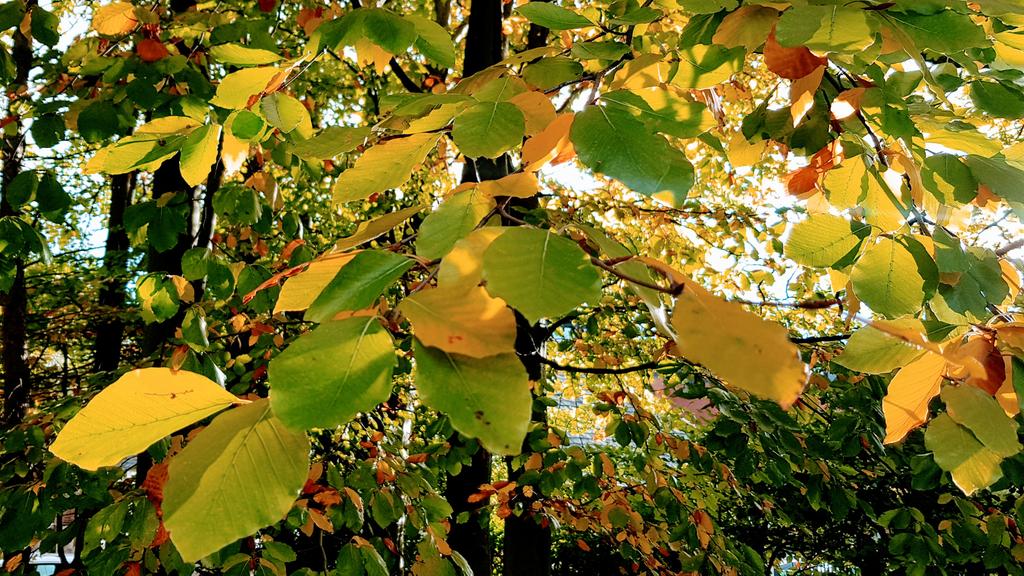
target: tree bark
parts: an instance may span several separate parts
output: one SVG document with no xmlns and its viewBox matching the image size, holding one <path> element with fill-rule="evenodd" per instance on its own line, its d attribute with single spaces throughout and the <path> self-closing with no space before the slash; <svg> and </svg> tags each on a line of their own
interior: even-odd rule
<svg viewBox="0 0 1024 576">
<path fill-rule="evenodd" d="M 459 474 L 448 477 L 445 488 L 445 498 L 453 508 L 453 518 L 463 513 L 469 513 L 469 519 L 463 523 L 455 521 L 448 536 L 448 545 L 463 555 L 475 574 L 488 575 L 492 573 L 493 564 L 489 528 L 489 513 L 485 502 L 470 504 L 468 498 L 478 491 L 480 484 L 490 483 L 492 455 L 480 446 L 468 465 L 463 467 Z M 502 0 L 471 0 L 468 29 L 464 53 L 463 76 L 469 76 L 501 61 L 504 57 L 505 43 L 502 31 Z M 463 182 L 472 182 L 501 178 L 509 173 L 509 160 L 507 156 L 502 156 L 497 159 L 467 159 L 463 172 Z M 451 440 L 453 444 L 459 442 L 456 434 Z"/>
<path fill-rule="evenodd" d="M 10 289 L 0 296 L 0 305 L 3 311 L 0 338 L 3 347 L 0 362 L 3 374 L 3 423 L 5 427 L 14 426 L 22 420 L 31 398 L 31 383 L 26 354 L 28 296 L 25 278 L 25 260 L 20 254 L 13 257 L 14 279 Z M 8 201 L 8 186 L 21 171 L 25 134 L 23 125 L 20 119 L 17 103 L 20 98 L 28 97 L 26 92 L 29 75 L 32 65 L 32 52 L 31 39 L 25 36 L 18 27 L 13 32 L 12 56 L 15 66 L 15 77 L 8 89 L 11 94 L 9 99 L 8 116 L 14 118 L 17 128 L 2 141 L 3 164 L 2 169 L 2 189 L 0 193 L 0 218 L 18 218 L 21 212 Z M 25 4 L 30 11 L 36 2 L 31 0 Z"/>
<path fill-rule="evenodd" d="M 110 311 L 97 327 L 94 349 L 94 369 L 99 372 L 111 372 L 117 370 L 121 360 L 125 323 L 120 314 L 126 304 L 126 291 L 129 239 L 124 222 L 125 213 L 131 204 L 136 181 L 136 172 L 112 176 L 108 223 L 108 233 L 105 246 L 102 284 L 98 296 L 98 305 Z"/>
</svg>

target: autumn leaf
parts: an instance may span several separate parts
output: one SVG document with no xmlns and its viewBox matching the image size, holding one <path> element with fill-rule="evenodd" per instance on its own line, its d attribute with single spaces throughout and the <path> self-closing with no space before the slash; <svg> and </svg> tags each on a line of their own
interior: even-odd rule
<svg viewBox="0 0 1024 576">
<path fill-rule="evenodd" d="M 946 369 L 946 360 L 938 354 L 928 352 L 923 356 L 900 369 L 889 383 L 887 395 L 883 398 L 883 412 L 885 416 L 886 428 L 885 444 L 891 444 L 903 440 L 909 432 L 925 423 L 928 416 L 928 404 L 938 394 Z"/>
</svg>

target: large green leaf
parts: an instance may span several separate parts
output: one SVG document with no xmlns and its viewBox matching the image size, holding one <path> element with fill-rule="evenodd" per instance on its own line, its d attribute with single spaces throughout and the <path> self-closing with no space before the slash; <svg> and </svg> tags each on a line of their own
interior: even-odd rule
<svg viewBox="0 0 1024 576">
<path fill-rule="evenodd" d="M 887 238 L 882 238 L 862 255 L 854 266 L 851 275 L 851 281 L 856 295 L 875 312 L 891 318 L 915 313 L 920 310 L 924 297 L 925 280 L 920 273 L 915 258 L 903 244 Z"/>
<path fill-rule="evenodd" d="M 947 413 L 954 421 L 970 430 L 981 443 L 1003 457 L 1012 457 L 1021 451 L 1022 446 L 1018 440 L 1018 424 L 1006 414 L 992 395 L 974 386 L 965 385 L 956 387 L 947 385 L 941 392 L 941 397 L 946 406 Z"/>
<path fill-rule="evenodd" d="M 621 107 L 590 106 L 577 114 L 571 128 L 571 139 L 581 162 L 592 170 L 619 180 L 634 191 L 650 196 L 666 194 L 672 203 L 679 204 L 685 199 L 694 181 L 693 167 L 682 152 L 672 147 L 662 137 L 655 135 L 642 123 Z"/>
<path fill-rule="evenodd" d="M 310 444 L 305 433 L 289 430 L 273 414 L 265 399 L 226 412 L 217 418 L 170 461 L 162 506 L 165 525 L 184 561 L 194 562 L 247 535 L 284 518 L 304 484 L 308 472 Z"/>
<path fill-rule="evenodd" d="M 65 425 L 50 449 L 58 457 L 88 470 L 115 465 L 122 460 L 145 450 L 156 441 L 223 409 L 238 401 L 236 397 L 211 380 L 192 372 L 171 370 L 166 368 L 146 368 L 129 372 L 101 391 Z"/>
<path fill-rule="evenodd" d="M 413 170 L 434 148 L 440 136 L 432 133 L 423 133 L 400 138 L 395 138 L 378 144 L 370 148 L 356 161 L 354 166 L 344 171 L 338 178 L 333 188 L 333 199 L 335 203 L 340 203 L 364 199 L 374 194 L 401 186 L 409 179 Z"/>
<path fill-rule="evenodd" d="M 890 12 L 885 12 L 885 20 L 899 28 L 920 48 L 951 55 L 969 48 L 985 48 L 991 45 L 983 29 L 974 23 L 970 16 L 949 10 L 943 10 L 933 14 L 925 14 Z"/>
<path fill-rule="evenodd" d="M 481 192 L 479 188 L 475 187 L 452 195 L 434 211 L 425 218 L 420 227 L 418 240 L 416 244 L 416 251 L 419 256 L 429 259 L 437 259 L 448 253 L 459 239 L 464 237 L 480 224 L 481 220 L 495 207 L 495 201 L 489 196 Z"/>
<path fill-rule="evenodd" d="M 850 7 L 835 5 L 821 6 L 808 5 L 793 7 L 785 12 L 777 23 L 776 34 L 778 42 L 784 46 L 804 46 L 818 53 L 828 53 L 835 52 L 848 53 L 860 51 L 874 42 L 874 34 L 868 24 L 865 11 L 858 6 Z"/>
<path fill-rule="evenodd" d="M 534 1 L 519 6 L 516 10 L 532 22 L 552 30 L 566 30 L 593 26 L 592 22 L 586 18 L 572 11 L 549 2 Z"/>
<path fill-rule="evenodd" d="M 305 321 L 325 322 L 341 311 L 359 310 L 371 306 L 391 284 L 399 278 L 414 264 L 413 260 L 397 253 L 375 250 L 367 250 L 356 255 L 354 259 L 340 269 L 331 281 L 311 304 L 304 316 Z"/>
<path fill-rule="evenodd" d="M 286 350 L 272 360 L 269 365 L 270 399 L 275 412 L 287 425 L 300 429 L 333 427 L 344 424 L 359 412 L 370 410 L 389 397 L 392 387 L 391 377 L 396 360 L 394 347 L 390 335 L 373 316 L 349 318 L 325 323 L 291 343 Z"/>
<path fill-rule="evenodd" d="M 991 82 L 978 80 L 970 84 L 970 92 L 971 100 L 977 108 L 990 115 L 999 118 L 1015 119 L 1024 116 L 1024 95 L 1020 90 L 1009 87 L 999 82 Z"/>
<path fill-rule="evenodd" d="M 930 422 L 925 433 L 925 447 L 932 451 L 936 464 L 944 470 L 949 471 L 955 484 L 965 493 L 969 495 L 992 484 L 1002 477 L 1001 466 L 1002 456 L 982 444 L 969 430 L 958 424 L 947 414 L 941 414 Z"/>
<path fill-rule="evenodd" d="M 575 243 L 548 230 L 516 228 L 507 231 L 494 240 L 484 253 L 483 272 L 487 290 L 493 295 L 503 299 L 533 323 L 544 317 L 556 318 L 569 312 L 584 303 L 598 304 L 601 294 L 600 275 L 587 256 Z"/>
<path fill-rule="evenodd" d="M 793 226 L 785 244 L 785 255 L 799 264 L 818 267 L 829 267 L 840 261 L 857 247 L 870 230 L 868 226 L 862 223 L 852 222 L 844 218 L 825 213 L 812 215 L 807 219 Z"/>
<path fill-rule="evenodd" d="M 834 362 L 851 370 L 871 374 L 884 374 L 908 364 L 923 354 L 923 350 L 915 347 L 870 326 L 865 326 L 855 331 L 850 338 L 841 355 L 833 359 Z"/>
<path fill-rule="evenodd" d="M 448 353 L 436 348 L 427 347 L 414 339 L 414 351 L 416 366 L 416 389 L 424 404 L 448 415 L 454 428 L 464 435 L 478 438 L 484 447 L 497 454 L 518 454 L 529 425 L 532 401 L 527 373 L 516 354 L 510 353 L 479 359 Z"/>
<path fill-rule="evenodd" d="M 420 53 L 440 66 L 449 69 L 455 65 L 456 55 L 455 48 L 452 38 L 446 30 L 434 21 L 418 15 L 409 15 L 404 18 L 413 24 L 418 37 L 415 42 L 415 46 Z"/>
<path fill-rule="evenodd" d="M 333 158 L 343 153 L 351 152 L 364 142 L 371 130 L 367 127 L 351 127 L 333 126 L 327 128 L 312 138 L 291 144 L 289 150 L 300 157 L 323 160 Z"/>
<path fill-rule="evenodd" d="M 489 101 L 475 104 L 464 111 L 456 118 L 452 130 L 452 137 L 462 153 L 468 158 L 486 157 L 494 158 L 520 144 L 525 133 L 525 117 L 519 108 L 509 102 Z"/>
</svg>

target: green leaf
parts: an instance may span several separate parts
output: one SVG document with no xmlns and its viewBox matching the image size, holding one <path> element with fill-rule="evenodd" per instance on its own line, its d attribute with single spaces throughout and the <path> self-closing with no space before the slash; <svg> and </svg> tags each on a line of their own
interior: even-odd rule
<svg viewBox="0 0 1024 576">
<path fill-rule="evenodd" d="M 1024 116 L 1024 93 L 999 82 L 991 82 L 980 80 L 970 83 L 970 92 L 971 100 L 978 109 L 994 117 L 1014 119 Z"/>
<path fill-rule="evenodd" d="M 865 326 L 855 331 L 850 338 L 841 354 L 832 361 L 851 370 L 871 374 L 886 374 L 896 369 L 907 365 L 923 354 L 923 350 L 919 349 L 870 326 Z"/>
<path fill-rule="evenodd" d="M 476 187 L 458 193 L 450 197 L 424 219 L 420 227 L 416 250 L 417 255 L 430 260 L 440 258 L 447 254 L 457 242 L 478 226 L 483 218 L 495 208 L 495 201 Z"/>
<path fill-rule="evenodd" d="M 440 136 L 436 134 L 424 133 L 389 140 L 371 147 L 355 162 L 354 166 L 344 171 L 338 178 L 333 188 L 333 200 L 335 204 L 364 199 L 374 194 L 401 186 L 409 179 L 414 168 L 434 149 Z"/>
<path fill-rule="evenodd" d="M 480 157 L 495 158 L 521 143 L 525 133 L 525 118 L 521 110 L 513 104 L 506 102 L 480 102 L 467 109 L 456 118 L 451 133 L 453 139 L 463 154 L 468 158 L 476 158 Z"/>
<path fill-rule="evenodd" d="M 454 67 L 456 59 L 455 47 L 452 38 L 446 30 L 434 21 L 418 15 L 407 15 L 404 20 L 412 23 L 418 36 L 415 42 L 416 49 L 426 57 L 443 68 L 450 68 Z"/>
<path fill-rule="evenodd" d="M 218 158 L 221 128 L 218 124 L 204 125 L 190 134 L 185 140 L 181 149 L 180 169 L 182 177 L 189 186 L 195 186 L 205 181 L 209 175 L 212 167 Z"/>
<path fill-rule="evenodd" d="M 903 244 L 887 238 L 882 238 L 874 245 L 869 247 L 854 266 L 850 277 L 856 295 L 875 312 L 890 318 L 912 314 L 919 311 L 923 303 L 925 281 L 918 270 L 918 266 L 911 252 Z"/>
<path fill-rule="evenodd" d="M 270 404 L 264 399 L 231 410 L 219 416 L 170 461 L 162 506 L 165 525 L 175 546 L 186 562 L 194 562 L 257 530 L 280 520 L 287 514 L 304 483 L 308 472 L 310 443 L 305 434 L 288 429 L 272 414 Z"/>
<path fill-rule="evenodd" d="M 312 135 L 312 125 L 308 110 L 300 101 L 293 97 L 278 91 L 263 98 L 261 102 L 261 110 L 268 123 L 286 134 L 298 129 L 299 135 Z"/>
<path fill-rule="evenodd" d="M 462 434 L 479 439 L 484 447 L 495 454 L 518 454 L 529 425 L 532 401 L 529 380 L 525 369 L 516 354 L 502 354 L 479 359 L 449 353 L 426 346 L 414 339 L 415 373 L 416 389 L 424 404 L 448 415 L 453 427 Z"/>
<path fill-rule="evenodd" d="M 117 112 L 111 102 L 100 100 L 92 103 L 79 113 L 77 124 L 79 133 L 87 143 L 96 143 L 105 140 L 116 134 L 117 126 L 115 119 Z"/>
<path fill-rule="evenodd" d="M 1019 185 L 1024 179 L 1024 171 L 1012 166 L 1000 158 L 988 158 L 970 153 L 964 160 L 977 182 L 988 186 L 992 193 L 1009 202 L 1019 217 L 1024 219 L 1024 189 Z"/>
<path fill-rule="evenodd" d="M 37 6 L 31 7 L 31 34 L 32 38 L 49 47 L 54 47 L 60 40 L 59 26 L 60 22 L 59 18 L 54 14 Z"/>
<path fill-rule="evenodd" d="M 742 66 L 746 52 L 743 47 L 729 49 L 716 45 L 709 46 L 697 45 L 681 49 L 677 53 L 679 57 L 679 63 L 671 79 L 672 84 L 686 90 L 693 89 L 706 89 L 725 82 L 738 72 Z"/>
<path fill-rule="evenodd" d="M 417 38 L 417 29 L 413 23 L 389 10 L 378 8 L 368 8 L 362 10 L 364 14 L 362 23 L 365 37 L 383 49 L 392 54 L 399 55 L 407 51 Z"/>
<path fill-rule="evenodd" d="M 955 203 L 966 204 L 975 198 L 977 194 L 978 184 L 967 165 L 957 155 L 941 153 L 928 156 L 924 162 L 921 175 L 924 186 L 934 197 L 944 204 L 951 205 Z"/>
<path fill-rule="evenodd" d="M 932 451 L 936 463 L 942 469 L 950 472 L 954 482 L 965 494 L 969 495 L 992 484 L 1002 477 L 1000 465 L 1003 459 L 999 454 L 979 442 L 970 431 L 956 423 L 948 414 L 941 414 L 930 423 L 925 433 L 925 447 Z"/>
<path fill-rule="evenodd" d="M 829 267 L 841 261 L 859 246 L 862 240 L 870 231 L 870 227 L 865 224 L 851 221 L 841 217 L 825 213 L 811 215 L 808 219 L 793 225 L 785 244 L 785 255 L 799 264 L 817 267 Z"/>
<path fill-rule="evenodd" d="M 655 131 L 680 138 L 691 138 L 699 135 L 717 124 L 705 105 L 697 102 L 691 102 L 674 96 L 662 89 L 633 91 L 627 90 L 618 90 L 603 94 L 601 98 L 610 107 L 620 108 L 628 112 Z"/>
<path fill-rule="evenodd" d="M 63 221 L 63 216 L 71 205 L 72 199 L 62 186 L 54 173 L 48 171 L 42 177 L 36 192 L 36 201 L 40 211 L 47 219 L 58 223 Z"/>
<path fill-rule="evenodd" d="M 325 322 L 341 311 L 359 310 L 371 306 L 385 290 L 413 266 L 414 261 L 402 255 L 380 250 L 368 250 L 359 253 L 347 264 L 343 266 L 310 306 L 304 317 L 305 321 Z"/>
<path fill-rule="evenodd" d="M 264 134 L 266 123 L 261 116 L 248 110 L 241 109 L 231 113 L 225 123 L 229 130 L 231 135 L 240 140 L 245 141 L 252 141 L 261 138 Z"/>
<path fill-rule="evenodd" d="M 919 48 L 950 55 L 971 48 L 985 48 L 991 45 L 983 29 L 975 24 L 968 15 L 948 10 L 944 10 L 934 14 L 925 14 L 890 12 L 885 12 L 885 20 L 901 29 Z"/>
<path fill-rule="evenodd" d="M 388 399 L 392 389 L 392 372 L 396 363 L 395 350 L 390 336 L 376 317 L 354 317 L 342 320 L 326 322 L 295 340 L 269 364 L 270 400 L 276 414 L 288 425 L 298 429 L 335 427 L 346 423 L 359 412 L 368 411 Z"/>
<path fill-rule="evenodd" d="M 783 13 L 777 24 L 776 35 L 778 42 L 784 46 L 805 46 L 816 53 L 829 53 L 833 52 L 850 53 L 862 50 L 874 42 L 874 33 L 868 24 L 865 11 L 859 7 L 827 6 L 806 5 L 794 7 Z"/>
<path fill-rule="evenodd" d="M 39 180 L 37 174 L 33 171 L 29 170 L 18 173 L 10 182 L 7 186 L 6 195 L 6 199 L 12 207 L 18 207 L 32 201 L 35 197 L 39 184 Z"/>
<path fill-rule="evenodd" d="M 327 128 L 312 138 L 291 144 L 289 148 L 291 152 L 303 158 L 323 160 L 330 159 L 344 153 L 350 152 L 363 143 L 370 133 L 370 127 L 349 127 L 333 126 Z"/>
<path fill-rule="evenodd" d="M 683 153 L 669 145 L 664 139 L 651 133 L 643 123 L 635 119 L 625 110 L 615 107 L 590 106 L 577 114 L 572 125 L 570 136 L 581 162 L 594 171 L 619 180 L 628 187 L 639 193 L 660 198 L 667 195 L 672 204 L 678 205 L 685 199 L 694 181 L 693 167 Z"/>
<path fill-rule="evenodd" d="M 1005 458 L 1014 456 L 1021 451 L 1022 446 L 1018 440 L 1018 424 L 1007 415 L 992 395 L 974 386 L 966 385 L 962 386 L 945 386 L 941 393 L 941 397 L 946 406 L 947 413 L 954 421 L 970 430 L 983 445 Z"/>
<path fill-rule="evenodd" d="M 227 109 L 238 109 L 247 108 L 253 98 L 264 93 L 273 80 L 284 72 L 274 67 L 260 67 L 240 70 L 232 73 L 223 78 L 217 88 L 215 96 L 210 100 L 210 104 Z"/>
<path fill-rule="evenodd" d="M 241 66 L 265 65 L 277 62 L 283 58 L 279 55 L 266 49 L 254 48 L 234 43 L 228 43 L 211 47 L 209 53 L 214 59 L 226 64 Z"/>
<path fill-rule="evenodd" d="M 544 317 L 559 318 L 584 303 L 598 304 L 601 297 L 600 274 L 577 244 L 548 230 L 517 228 L 507 231 L 496 238 L 484 253 L 483 272 L 487 290 L 494 296 L 504 300 L 533 323 Z"/>
<path fill-rule="evenodd" d="M 114 466 L 126 458 L 144 451 L 155 442 L 238 402 L 237 398 L 209 379 L 191 372 L 171 370 L 167 368 L 144 368 L 127 373 L 98 394 L 64 426 L 50 450 L 58 457 L 88 470 L 95 470 L 104 466 Z"/>
<path fill-rule="evenodd" d="M 532 22 L 549 29 L 559 31 L 586 27 L 594 25 L 590 20 L 572 11 L 549 2 L 543 2 L 533 1 L 520 6 L 515 10 Z"/>
<path fill-rule="evenodd" d="M 577 61 L 567 57 L 558 56 L 541 59 L 527 65 L 522 74 L 524 81 L 543 90 L 548 90 L 563 83 L 578 79 L 583 73 L 583 66 Z"/>
<path fill-rule="evenodd" d="M 172 281 L 159 274 L 151 274 L 146 276 L 138 283 L 136 291 L 140 304 L 140 316 L 148 323 L 162 322 L 171 318 L 177 313 L 180 303 L 177 291 Z"/>
<path fill-rule="evenodd" d="M 629 46 L 621 42 L 609 41 L 604 42 L 583 42 L 575 43 L 571 50 L 571 54 L 575 57 L 582 60 L 600 59 L 603 60 L 615 60 L 630 52 Z"/>
</svg>

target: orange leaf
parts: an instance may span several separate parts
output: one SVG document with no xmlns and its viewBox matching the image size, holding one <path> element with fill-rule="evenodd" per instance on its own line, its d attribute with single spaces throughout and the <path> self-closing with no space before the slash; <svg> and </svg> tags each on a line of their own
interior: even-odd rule
<svg viewBox="0 0 1024 576">
<path fill-rule="evenodd" d="M 929 403 L 939 392 L 946 368 L 946 360 L 940 355 L 930 352 L 899 370 L 890 382 L 887 393 L 883 401 L 883 412 L 885 416 L 886 430 L 885 445 L 901 441 L 911 431 L 927 421 Z"/>
<path fill-rule="evenodd" d="M 808 166 L 799 169 L 789 174 L 787 181 L 787 190 L 791 195 L 800 196 L 814 190 L 817 184 L 818 176 L 817 170 L 813 166 Z"/>
<path fill-rule="evenodd" d="M 789 48 L 781 46 L 777 41 L 773 30 L 766 40 L 763 51 L 766 64 L 769 70 L 783 78 L 793 80 L 803 78 L 819 67 L 828 63 L 826 58 L 816 56 L 805 47 L 799 47 Z"/>
</svg>

